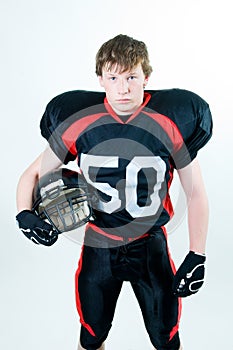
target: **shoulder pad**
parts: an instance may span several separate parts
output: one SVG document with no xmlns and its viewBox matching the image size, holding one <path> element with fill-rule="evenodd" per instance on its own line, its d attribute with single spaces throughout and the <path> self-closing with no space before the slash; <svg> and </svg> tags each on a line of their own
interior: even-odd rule
<svg viewBox="0 0 233 350">
<path fill-rule="evenodd" d="M 43 115 L 40 124 L 41 133 L 44 138 L 48 141 L 55 154 L 60 158 L 63 163 L 67 164 L 67 162 L 75 159 L 74 155 L 68 152 L 64 145 L 61 141 L 61 135 L 63 131 L 67 128 L 74 118 L 78 118 L 78 114 L 80 111 L 80 116 L 82 115 L 82 111 L 90 107 L 98 105 L 102 105 L 106 93 L 100 92 L 95 92 L 83 90 L 75 90 L 73 91 L 65 92 L 55 97 L 49 102 Z"/>
<path fill-rule="evenodd" d="M 151 99 L 147 106 L 150 109 L 168 117 L 176 124 L 184 140 L 186 146 L 189 152 L 190 158 L 192 161 L 196 156 L 199 149 L 200 149 L 208 142 L 212 135 L 212 117 L 208 103 L 199 96 L 191 91 L 179 89 L 170 89 L 166 90 L 152 90 L 148 91 L 151 95 Z M 188 165 L 184 163 L 182 166 Z"/>
</svg>

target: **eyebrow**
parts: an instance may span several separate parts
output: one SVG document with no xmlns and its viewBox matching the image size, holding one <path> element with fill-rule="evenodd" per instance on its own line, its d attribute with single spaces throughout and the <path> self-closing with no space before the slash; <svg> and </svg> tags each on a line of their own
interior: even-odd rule
<svg viewBox="0 0 233 350">
<path fill-rule="evenodd" d="M 121 73 L 116 72 L 112 73 L 107 71 L 106 74 L 110 76 L 114 76 Z M 131 71 L 126 74 L 130 75 L 134 75 L 138 74 L 138 73 L 134 71 Z"/>
<path fill-rule="evenodd" d="M 114 73 L 106 72 L 107 75 L 112 76 L 114 76 L 119 73 Z"/>
</svg>

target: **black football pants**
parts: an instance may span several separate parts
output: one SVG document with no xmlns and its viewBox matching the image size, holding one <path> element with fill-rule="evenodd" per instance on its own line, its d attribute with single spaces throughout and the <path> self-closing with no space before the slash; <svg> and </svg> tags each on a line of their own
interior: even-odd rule
<svg viewBox="0 0 233 350">
<path fill-rule="evenodd" d="M 146 328 L 153 346 L 158 350 L 178 350 L 180 345 L 178 330 L 178 326 L 181 308 L 180 300 L 172 294 L 172 282 L 174 274 L 174 266 L 169 254 L 165 230 L 160 229 L 146 237 L 121 246 L 106 248 L 98 248 L 99 234 L 89 232 L 90 236 L 93 241 L 93 246 L 88 245 L 84 245 L 82 251 L 76 276 L 76 301 L 81 323 L 81 329 L 80 340 L 82 347 L 88 350 L 95 350 L 99 348 L 106 338 L 111 327 L 117 301 L 122 285 L 123 281 L 130 281 L 134 292 L 140 306 Z"/>
</svg>

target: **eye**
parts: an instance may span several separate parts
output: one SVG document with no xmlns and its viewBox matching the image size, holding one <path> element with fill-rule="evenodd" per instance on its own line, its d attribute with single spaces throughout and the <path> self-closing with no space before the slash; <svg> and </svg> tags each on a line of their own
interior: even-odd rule
<svg viewBox="0 0 233 350">
<path fill-rule="evenodd" d="M 129 75 L 128 80 L 133 80 L 137 77 L 133 76 L 130 76 Z"/>
<path fill-rule="evenodd" d="M 116 79 L 116 77 L 110 77 L 111 82 L 112 81 L 115 81 Z"/>
</svg>

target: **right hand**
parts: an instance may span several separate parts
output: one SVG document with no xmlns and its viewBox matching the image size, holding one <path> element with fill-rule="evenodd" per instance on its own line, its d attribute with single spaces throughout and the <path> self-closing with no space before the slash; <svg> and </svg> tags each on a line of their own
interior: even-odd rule
<svg viewBox="0 0 233 350">
<path fill-rule="evenodd" d="M 205 268 L 205 262 L 206 258 L 204 254 L 197 253 L 190 251 L 185 258 L 185 259 L 177 271 L 174 277 L 173 286 L 173 290 L 174 294 L 178 297 L 185 297 L 189 296 L 198 292 L 204 282 Z"/>
<path fill-rule="evenodd" d="M 22 210 L 16 217 L 20 229 L 25 236 L 36 244 L 41 244 L 46 246 L 50 246 L 54 244 L 57 240 L 58 239 L 58 235 L 53 226 L 44 221 L 31 211 L 29 210 Z"/>
</svg>

